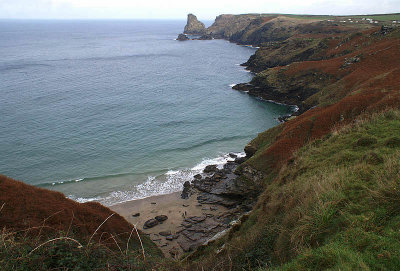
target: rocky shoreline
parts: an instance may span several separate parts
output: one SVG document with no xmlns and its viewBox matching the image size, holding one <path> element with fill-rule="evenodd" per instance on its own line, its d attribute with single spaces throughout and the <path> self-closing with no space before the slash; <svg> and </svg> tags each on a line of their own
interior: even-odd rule
<svg viewBox="0 0 400 271">
<path fill-rule="evenodd" d="M 238 157 L 234 154 L 230 154 L 231 159 L 222 166 L 212 165 L 207 166 L 201 174 L 195 175 L 191 181 L 186 181 L 183 185 L 182 192 L 164 196 L 160 196 L 158 201 L 150 202 L 146 199 L 142 200 L 150 211 L 144 210 L 145 216 L 138 220 L 139 213 L 134 213 L 132 208 L 124 208 L 129 211 L 122 214 L 131 222 L 137 225 L 159 246 L 166 256 L 176 258 L 193 251 L 212 240 L 222 232 L 227 230 L 242 216 L 252 209 L 261 190 L 263 176 L 258 176 L 262 173 L 253 170 L 249 167 L 240 165 L 252 156 L 255 152 L 249 145 L 245 147 L 246 157 Z M 244 44 L 243 39 L 238 39 L 239 29 L 232 29 L 232 33 L 225 31 L 226 25 L 230 25 L 230 20 L 238 20 L 244 30 L 252 22 L 260 22 L 250 16 L 238 17 L 225 15 L 217 18 L 213 26 L 206 29 L 202 23 L 193 15 L 189 13 L 184 32 L 178 36 L 177 41 L 217 39 L 225 39 L 238 44 Z M 279 121 L 283 122 L 308 110 L 303 104 L 304 99 L 312 94 L 312 90 L 300 88 L 293 92 L 283 92 L 274 88 L 250 82 L 236 84 L 232 89 L 245 92 L 251 95 L 266 101 L 274 102 L 297 107 L 292 114 L 280 117 Z M 254 66 L 249 61 L 241 65 L 254 72 Z M 256 46 L 260 45 L 261 41 L 248 43 Z M 163 202 L 167 197 L 172 197 L 170 202 Z M 271 36 L 266 40 L 280 38 Z M 118 212 L 118 207 L 114 208 Z"/>
<path fill-rule="evenodd" d="M 110 207 L 120 214 L 150 237 L 164 253 L 168 257 L 177 258 L 188 252 L 193 252 L 197 248 L 207 243 L 220 233 L 228 229 L 243 215 L 252 209 L 258 195 L 257 190 L 242 181 L 239 174 L 236 170 L 249 156 L 243 157 L 230 153 L 231 160 L 222 165 L 208 165 L 201 174 L 195 175 L 191 181 L 185 182 L 181 192 L 133 201 Z"/>
</svg>

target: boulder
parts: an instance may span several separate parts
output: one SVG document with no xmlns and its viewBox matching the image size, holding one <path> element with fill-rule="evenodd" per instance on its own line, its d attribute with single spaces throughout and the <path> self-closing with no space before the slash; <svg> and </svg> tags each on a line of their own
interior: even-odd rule
<svg viewBox="0 0 400 271">
<path fill-rule="evenodd" d="M 163 231 L 158 233 L 160 234 L 158 235 L 165 236 L 170 236 L 171 235 L 171 231 Z"/>
<path fill-rule="evenodd" d="M 161 216 L 156 216 L 155 219 L 156 220 L 159 222 L 162 222 L 168 219 L 169 218 L 165 215 L 159 215 Z"/>
<path fill-rule="evenodd" d="M 159 221 L 155 219 L 151 219 L 147 220 L 144 224 L 144 229 L 152 228 L 153 227 L 159 224 Z"/>
<path fill-rule="evenodd" d="M 181 197 L 182 199 L 186 199 L 189 198 L 190 194 L 190 190 L 191 186 L 189 181 L 186 181 L 183 186 L 184 186 L 184 189 L 182 190 Z"/>
<path fill-rule="evenodd" d="M 255 154 L 257 150 L 253 145 L 249 144 L 247 144 L 244 149 L 245 153 L 246 153 L 246 157 L 248 158 L 252 157 Z"/>
<path fill-rule="evenodd" d="M 200 174 L 196 174 L 195 176 L 194 174 L 194 179 L 202 179 L 202 175 Z"/>
<path fill-rule="evenodd" d="M 177 38 L 178 41 L 185 41 L 190 39 L 184 34 L 179 34 Z"/>
<path fill-rule="evenodd" d="M 237 155 L 233 153 L 229 153 L 229 156 L 232 158 L 237 158 Z"/>
<path fill-rule="evenodd" d="M 218 171 L 218 169 L 216 165 L 208 165 L 208 167 L 207 165 L 203 171 L 205 173 L 210 173 Z"/>
<path fill-rule="evenodd" d="M 247 159 L 246 157 L 240 157 L 236 158 L 234 162 L 238 164 L 240 164 L 244 163 Z"/>
</svg>

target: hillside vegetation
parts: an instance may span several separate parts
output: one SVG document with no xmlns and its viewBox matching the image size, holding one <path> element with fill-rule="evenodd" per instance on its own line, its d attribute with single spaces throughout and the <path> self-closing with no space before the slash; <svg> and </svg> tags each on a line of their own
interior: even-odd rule
<svg viewBox="0 0 400 271">
<path fill-rule="evenodd" d="M 391 26 L 362 27 L 345 30 L 342 25 L 327 24 L 329 31 L 320 31 L 323 23 L 300 24 L 297 29 L 309 28 L 311 32 L 295 31 L 289 38 L 282 40 L 272 39 L 261 46 L 245 65 L 256 74 L 251 83 L 239 84 L 234 88 L 264 99 L 299 105 L 297 116 L 280 125 L 262 133 L 245 147 L 249 159 L 236 170 L 241 177 L 251 183 L 256 177 L 263 180 L 259 200 L 252 212 L 246 216 L 223 238 L 189 256 L 185 263 L 185 269 L 192 270 L 288 270 L 400 270 L 399 239 L 399 217 L 400 143 L 400 65 L 400 28 Z"/>
<path fill-rule="evenodd" d="M 47 190 L 31 186 L 0 175 L 0 270 L 7 270 L 147 270 L 162 263 L 162 253 L 150 239 L 123 218 L 98 203 L 92 202 L 81 204 L 68 199 L 61 193 Z"/>
<path fill-rule="evenodd" d="M 400 233 L 398 229 L 400 220 L 400 110 L 388 110 L 381 113 L 364 115 L 357 118 L 349 124 L 333 130 L 324 137 L 306 145 L 294 153 L 290 162 L 282 166 L 275 179 L 268 181 L 255 209 L 242 220 L 242 224 L 233 229 L 228 236 L 192 256 L 189 268 L 195 270 L 263 270 L 267 267 L 273 270 L 398 270 L 400 266 Z M 213 254 L 218 250 L 218 256 Z"/>
<path fill-rule="evenodd" d="M 259 196 L 256 206 L 223 236 L 174 262 L 165 259 L 153 242 L 123 218 L 97 203 L 80 204 L 66 198 L 63 194 L 33 187 L 0 175 L 0 270 L 267 270 L 373 270 L 400 270 L 400 27 L 390 24 L 329 22 L 327 17 L 267 14 L 219 15 L 214 24 L 206 29 L 206 39 L 223 38 L 234 42 L 261 46 L 245 64 L 255 75 L 251 82 L 239 84 L 234 88 L 263 99 L 296 105 L 300 110 L 283 123 L 260 134 L 244 148 L 248 159 L 235 170 L 242 182 L 256 190 Z M 382 21 L 397 18 L 398 14 L 377 15 Z"/>
</svg>

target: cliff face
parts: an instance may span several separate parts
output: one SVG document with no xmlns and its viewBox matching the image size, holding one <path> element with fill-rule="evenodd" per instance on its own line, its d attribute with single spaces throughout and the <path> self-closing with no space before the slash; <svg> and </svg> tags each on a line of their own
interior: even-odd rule
<svg viewBox="0 0 400 271">
<path fill-rule="evenodd" d="M 400 206 L 390 201 L 397 196 L 383 195 L 393 190 L 391 178 L 399 175 L 400 121 L 400 68 L 397 61 L 400 56 L 400 27 L 372 27 L 368 25 L 352 25 L 346 26 L 326 21 L 299 21 L 278 17 L 262 22 L 258 18 L 240 31 L 230 35 L 229 40 L 244 43 L 255 41 L 260 47 L 245 65 L 257 74 L 250 83 L 240 84 L 235 88 L 264 99 L 299 105 L 299 114 L 278 126 L 264 132 L 245 147 L 250 157 L 235 172 L 251 183 L 258 176 L 263 176 L 260 189 L 262 193 L 254 210 L 231 230 L 226 238 L 191 256 L 190 270 L 195 270 L 199 268 L 226 270 L 256 269 L 261 266 L 279 270 L 340 269 L 398 269 L 399 253 L 392 254 L 398 249 L 391 245 L 389 234 L 394 228 L 392 222 L 399 220 L 399 213 L 390 210 Z M 378 245 L 360 248 L 358 240 L 361 235 L 364 243 L 373 244 L 375 239 L 386 240 Z M 374 213 L 370 218 L 371 224 L 358 223 L 358 217 L 365 217 Z M 382 261 L 384 246 L 389 246 L 390 257 Z M 224 33 L 222 27 L 213 33 Z M 380 255 L 371 260 L 370 255 Z M 223 20 L 234 20 L 232 16 Z"/>
<path fill-rule="evenodd" d="M 187 21 L 187 23 L 184 29 L 184 33 L 187 34 L 196 34 L 200 35 L 204 34 L 206 29 L 204 24 L 198 20 L 196 16 L 192 14 L 188 14 Z"/>
<path fill-rule="evenodd" d="M 308 19 L 301 19 L 289 16 L 265 14 L 249 14 L 237 15 L 225 14 L 217 16 L 213 24 L 206 29 L 202 23 L 197 20 L 196 16 L 189 14 L 187 24 L 184 29 L 184 33 L 189 34 L 197 34 L 204 35 L 198 39 L 225 39 L 240 44 L 259 46 L 265 44 L 263 43 L 284 41 L 295 36 L 308 37 L 330 37 L 356 32 L 361 26 L 347 25 L 340 25 L 326 20 Z M 368 28 L 370 25 L 362 26 Z"/>
<path fill-rule="evenodd" d="M 211 26 L 207 28 L 206 33 L 216 38 L 225 39 L 230 39 L 231 36 L 242 31 L 247 27 L 255 20 L 259 17 L 256 15 L 238 15 L 224 14 L 216 17 L 215 21 Z"/>
</svg>

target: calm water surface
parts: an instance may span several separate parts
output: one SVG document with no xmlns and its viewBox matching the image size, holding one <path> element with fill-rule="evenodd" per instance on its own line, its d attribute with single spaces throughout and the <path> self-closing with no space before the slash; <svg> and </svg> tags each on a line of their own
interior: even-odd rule
<svg viewBox="0 0 400 271">
<path fill-rule="evenodd" d="M 27 183 L 60 191 L 79 201 L 96 200 L 108 205 L 120 202 L 179 190 L 184 182 L 203 169 L 206 164 L 226 162 L 228 152 L 241 152 L 245 144 L 260 132 L 277 124 L 277 116 L 288 113 L 291 108 L 261 101 L 231 89 L 231 84 L 249 81 L 252 76 L 237 64 L 245 62 L 255 49 L 236 45 L 222 40 L 178 42 L 174 40 L 184 27 L 185 21 L 3 21 L 0 26 L 0 173 L 23 181 Z"/>
</svg>

